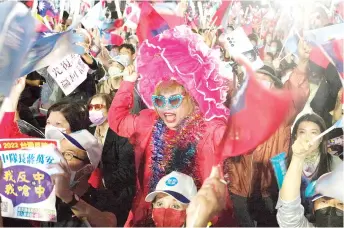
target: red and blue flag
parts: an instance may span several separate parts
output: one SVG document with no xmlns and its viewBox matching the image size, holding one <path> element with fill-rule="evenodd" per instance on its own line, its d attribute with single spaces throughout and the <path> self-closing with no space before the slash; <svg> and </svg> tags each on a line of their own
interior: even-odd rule
<svg viewBox="0 0 344 228">
<path fill-rule="evenodd" d="M 139 40 L 139 43 L 143 43 L 142 42 L 147 39 L 150 39 L 160 34 L 164 31 L 170 29 L 168 23 L 164 20 L 162 16 L 156 12 L 149 2 L 141 2 L 139 6 L 141 10 L 141 13 L 139 22 L 137 28 L 137 36 Z"/>
</svg>

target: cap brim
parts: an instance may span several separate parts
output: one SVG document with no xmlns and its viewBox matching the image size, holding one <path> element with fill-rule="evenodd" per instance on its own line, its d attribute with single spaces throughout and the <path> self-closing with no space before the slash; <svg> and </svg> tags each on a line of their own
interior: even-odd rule
<svg viewBox="0 0 344 228">
<path fill-rule="evenodd" d="M 191 201 L 184 196 L 179 193 L 172 191 L 164 190 L 160 190 L 162 191 L 157 190 L 157 191 L 152 192 L 147 195 L 145 199 L 146 202 L 152 202 L 159 193 L 164 193 L 169 195 L 173 197 L 180 202 L 184 204 L 189 204 L 190 202 Z"/>
<path fill-rule="evenodd" d="M 321 198 L 322 198 L 326 196 L 319 194 L 317 194 L 313 196 L 312 199 L 313 202 Z"/>
<path fill-rule="evenodd" d="M 66 139 L 74 145 L 80 149 L 86 151 L 82 145 L 80 143 L 70 136 L 56 129 L 57 130 L 52 130 L 47 132 L 46 138 L 49 139 L 61 140 L 65 138 Z"/>
</svg>

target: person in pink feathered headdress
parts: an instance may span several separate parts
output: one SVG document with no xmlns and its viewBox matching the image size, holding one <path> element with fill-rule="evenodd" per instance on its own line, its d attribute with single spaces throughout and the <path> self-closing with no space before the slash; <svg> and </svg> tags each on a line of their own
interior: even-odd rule
<svg viewBox="0 0 344 228">
<path fill-rule="evenodd" d="M 183 25 L 166 31 L 150 40 L 145 40 L 138 51 L 137 60 L 137 73 L 128 72 L 118 90 L 109 111 L 109 126 L 120 135 L 129 138 L 135 149 L 135 160 L 138 177 L 137 184 L 137 193 L 127 222 L 127 226 L 147 226 L 154 225 L 152 218 L 152 210 L 150 204 L 145 202 L 145 196 L 154 190 L 160 179 L 174 170 L 192 176 L 198 189 L 209 174 L 216 159 L 216 149 L 220 142 L 226 129 L 226 119 L 230 112 L 223 104 L 226 100 L 229 82 L 219 75 L 219 53 L 209 48 L 204 42 L 201 36 L 192 32 L 189 28 Z M 137 115 L 129 114 L 133 104 L 133 96 L 136 80 L 139 94 L 149 109 L 143 110 Z"/>
</svg>

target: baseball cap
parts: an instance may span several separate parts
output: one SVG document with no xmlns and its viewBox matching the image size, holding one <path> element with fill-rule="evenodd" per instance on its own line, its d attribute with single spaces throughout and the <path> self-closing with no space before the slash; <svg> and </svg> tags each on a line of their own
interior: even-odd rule
<svg viewBox="0 0 344 228">
<path fill-rule="evenodd" d="M 86 151 L 88 157 L 92 166 L 95 168 L 97 168 L 102 156 L 103 147 L 98 141 L 90 132 L 86 130 L 82 130 L 68 134 L 63 133 L 57 129 L 52 129 L 46 133 L 46 138 L 49 139 L 61 140 L 65 138 L 75 146 L 82 150 Z"/>
<path fill-rule="evenodd" d="M 273 80 L 275 85 L 278 88 L 282 88 L 283 86 L 283 82 L 282 84 L 281 80 L 276 77 L 276 73 L 274 68 L 270 63 L 266 62 L 264 62 L 264 66 L 259 69 L 255 72 L 260 73 L 267 75 Z"/>
<path fill-rule="evenodd" d="M 197 194 L 197 188 L 193 180 L 193 178 L 185 174 L 178 172 L 174 171 L 169 174 L 163 177 L 158 183 L 155 190 L 147 195 L 145 199 L 146 202 L 152 202 L 159 193 L 165 193 L 173 197 L 182 203 L 186 204 L 190 203 L 191 199 Z"/>
</svg>

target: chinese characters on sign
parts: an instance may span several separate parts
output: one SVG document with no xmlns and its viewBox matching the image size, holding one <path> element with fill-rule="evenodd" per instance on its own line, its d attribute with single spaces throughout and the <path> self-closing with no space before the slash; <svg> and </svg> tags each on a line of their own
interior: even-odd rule
<svg viewBox="0 0 344 228">
<path fill-rule="evenodd" d="M 48 145 L 50 144 L 57 145 L 56 141 L 46 140 L 5 140 L 0 140 L 0 150 L 1 154 L 0 159 L 3 164 L 3 170 L 0 181 L 0 194 L 5 206 L 1 208 L 3 216 L 17 218 L 42 221 L 56 221 L 55 200 L 56 202 L 54 187 L 47 169 L 47 165 L 52 164 L 57 159 L 54 153 L 54 147 Z"/>
<path fill-rule="evenodd" d="M 61 88 L 65 95 L 68 95 L 74 91 L 82 82 L 86 80 L 87 74 L 89 67 L 82 61 L 81 56 L 76 54 L 72 54 L 66 56 L 62 61 L 57 64 L 53 64 L 48 68 L 48 72 L 54 79 L 59 86 Z"/>
</svg>

